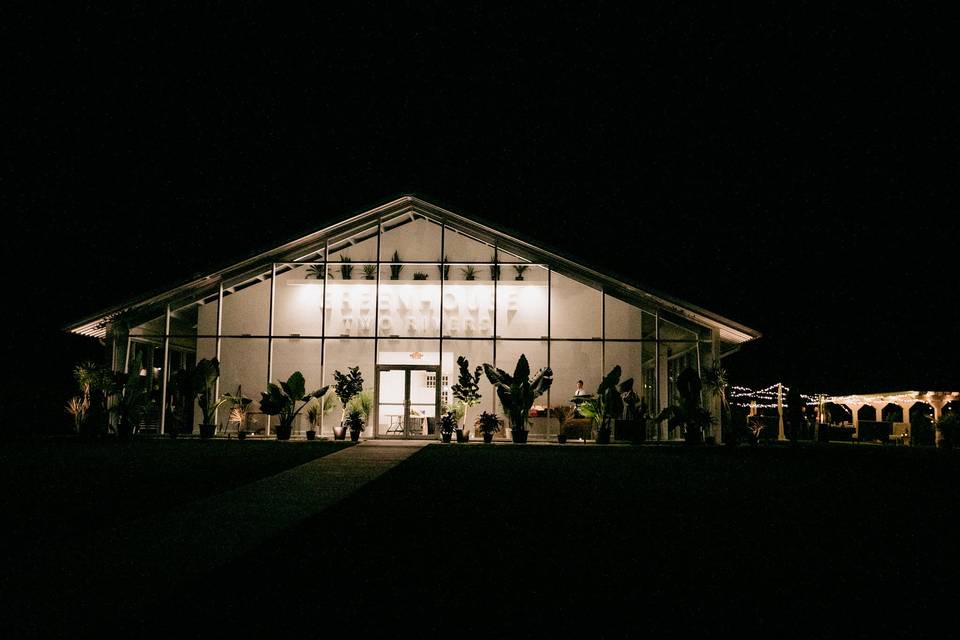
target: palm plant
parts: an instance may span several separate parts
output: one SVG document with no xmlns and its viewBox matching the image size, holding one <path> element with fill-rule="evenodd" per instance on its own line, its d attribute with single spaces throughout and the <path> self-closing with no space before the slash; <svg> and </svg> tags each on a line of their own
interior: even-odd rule
<svg viewBox="0 0 960 640">
<path fill-rule="evenodd" d="M 463 275 L 465 280 L 470 281 L 476 280 L 477 271 L 473 265 L 468 265 L 460 270 Z"/>
<path fill-rule="evenodd" d="M 735 440 L 730 432 L 730 406 L 728 396 L 729 380 L 727 371 L 721 366 L 717 366 L 705 369 L 702 374 L 702 381 L 703 385 L 707 390 L 711 397 L 720 397 L 720 421 L 721 437 L 732 444 L 736 444 Z"/>
<path fill-rule="evenodd" d="M 621 374 L 621 367 L 617 364 L 604 378 L 598 387 L 596 395 L 582 402 L 579 407 L 580 414 L 592 419 L 597 431 L 597 443 L 609 442 L 612 422 L 623 413 L 623 400 L 618 385 Z"/>
<path fill-rule="evenodd" d="M 418 271 L 414 273 L 413 279 L 416 281 L 420 281 L 427 280 L 428 278 L 428 274 L 423 272 Z"/>
<path fill-rule="evenodd" d="M 347 411 L 349 413 L 356 410 L 360 411 L 363 416 L 364 420 L 368 420 L 373 408 L 373 390 L 367 389 L 359 392 L 348 402 Z"/>
<path fill-rule="evenodd" d="M 328 386 L 323 387 L 308 394 L 305 393 L 305 381 L 301 371 L 296 371 L 285 381 L 278 384 L 268 383 L 267 392 L 262 392 L 260 403 L 262 411 L 268 415 L 279 417 L 280 423 L 277 428 L 276 432 L 278 440 L 289 440 L 295 418 L 312 398 L 321 398 L 328 390 Z M 297 402 L 303 403 L 298 407 Z"/>
<path fill-rule="evenodd" d="M 516 273 L 515 280 L 520 281 L 524 281 L 524 273 L 529 269 L 529 265 L 514 265 L 513 268 Z"/>
<path fill-rule="evenodd" d="M 363 265 L 362 270 L 364 275 L 364 279 L 369 280 L 374 280 L 376 277 L 377 267 L 373 264 L 366 264 L 368 265 Z"/>
<path fill-rule="evenodd" d="M 552 384 L 553 374 L 549 367 L 539 370 L 532 380 L 530 376 L 530 368 L 526 356 L 521 354 L 512 376 L 505 371 L 484 363 L 484 372 L 489 382 L 495 386 L 498 397 L 509 419 L 513 437 L 515 442 L 525 442 L 528 434 L 526 427 L 529 421 L 529 411 L 537 397 L 547 392 Z"/>
<path fill-rule="evenodd" d="M 313 278 L 319 280 L 323 280 L 325 274 L 323 265 L 319 264 L 315 264 L 309 266 L 307 270 L 307 278 Z"/>
</svg>

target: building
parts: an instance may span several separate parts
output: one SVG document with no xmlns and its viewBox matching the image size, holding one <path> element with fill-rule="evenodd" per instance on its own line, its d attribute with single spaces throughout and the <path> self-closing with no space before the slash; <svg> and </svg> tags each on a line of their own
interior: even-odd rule
<svg viewBox="0 0 960 640">
<path fill-rule="evenodd" d="M 760 333 L 694 305 L 599 272 L 555 252 L 507 234 L 488 223 L 462 216 L 411 196 L 405 196 L 173 289 L 122 304 L 67 327 L 73 333 L 108 339 L 114 368 L 121 371 L 140 361 L 143 374 L 151 377 L 160 400 L 155 425 L 161 433 L 169 429 L 171 396 L 170 374 L 202 358 L 220 358 L 219 392 L 241 391 L 256 400 L 268 381 L 285 380 L 293 371 L 302 371 L 310 390 L 332 383 L 335 371 L 358 365 L 375 402 L 366 437 L 436 437 L 436 421 L 457 377 L 457 356 L 466 356 L 472 367 L 487 362 L 512 371 L 520 355 L 525 353 L 533 370 L 550 365 L 555 382 L 531 428 L 531 438 L 556 433 L 556 421 L 545 417 L 548 407 L 569 403 L 579 379 L 588 391 L 594 390 L 607 370 L 618 364 L 652 411 L 671 403 L 675 395 L 673 382 L 684 367 L 706 368 Z M 485 380 L 481 382 L 484 401 L 466 415 L 469 426 L 481 410 L 496 411 L 496 395 Z M 270 420 L 254 413 L 248 429 L 270 431 Z M 325 417 L 322 432 L 328 435 L 341 416 L 339 410 Z M 665 430 L 650 437 L 667 438 Z"/>
</svg>

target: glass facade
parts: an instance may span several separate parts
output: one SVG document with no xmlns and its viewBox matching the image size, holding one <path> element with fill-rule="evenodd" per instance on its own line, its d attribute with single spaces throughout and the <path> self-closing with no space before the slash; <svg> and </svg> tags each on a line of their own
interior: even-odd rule
<svg viewBox="0 0 960 640">
<path fill-rule="evenodd" d="M 309 391 L 334 382 L 334 372 L 359 367 L 372 403 L 365 437 L 438 437 L 437 421 L 457 379 L 457 357 L 466 356 L 472 369 L 487 362 L 512 373 L 520 354 L 526 355 L 533 371 L 550 365 L 555 375 L 551 392 L 538 400 L 530 437 L 556 434 L 548 409 L 570 403 L 579 379 L 593 393 L 606 371 L 619 364 L 652 413 L 675 399 L 675 378 L 683 368 L 707 366 L 716 350 L 713 331 L 650 303 L 626 302 L 630 295 L 607 292 L 584 276 L 559 273 L 536 257 L 516 248 L 504 249 L 496 240 L 410 212 L 327 238 L 300 261 L 274 263 L 236 282 L 224 281 L 215 294 L 170 308 L 166 313 L 130 330 L 130 341 L 160 377 L 164 360 L 170 373 L 204 358 L 219 357 L 221 364 L 220 393 L 241 391 L 254 400 L 247 429 L 270 433 L 271 420 L 259 413 L 259 398 L 268 381 L 285 380 L 294 370 L 303 373 Z M 499 412 L 494 391 L 484 378 L 481 382 L 482 402 L 468 410 L 463 423 L 469 432 L 481 410 Z M 339 405 L 323 417 L 321 433 L 329 436 L 342 417 Z M 218 419 L 226 432 L 237 430 L 222 409 Z M 305 424 L 297 424 L 294 434 L 307 430 Z"/>
</svg>

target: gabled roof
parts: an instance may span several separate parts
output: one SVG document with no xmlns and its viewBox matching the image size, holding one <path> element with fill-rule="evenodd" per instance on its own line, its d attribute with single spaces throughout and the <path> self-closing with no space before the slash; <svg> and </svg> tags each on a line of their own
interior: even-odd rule
<svg viewBox="0 0 960 640">
<path fill-rule="evenodd" d="M 597 288 L 628 303 L 663 307 L 696 323 L 717 329 L 723 342 L 738 344 L 760 337 L 760 332 L 685 301 L 608 273 L 603 273 L 560 251 L 537 246 L 474 216 L 467 217 L 442 208 L 411 195 L 407 195 L 311 233 L 212 273 L 183 283 L 171 289 L 149 293 L 99 312 L 65 327 L 68 332 L 95 337 L 104 337 L 107 325 L 121 314 L 141 311 L 148 315 L 153 309 L 160 315 L 167 304 L 171 306 L 218 294 L 221 284 L 226 288 L 268 278 L 272 264 L 308 261 L 324 249 L 327 243 L 355 232 L 376 226 L 380 220 L 406 214 L 419 215 L 448 225 L 457 230 L 491 240 L 500 249 L 528 258 L 533 262 L 545 264 L 558 273 Z"/>
</svg>

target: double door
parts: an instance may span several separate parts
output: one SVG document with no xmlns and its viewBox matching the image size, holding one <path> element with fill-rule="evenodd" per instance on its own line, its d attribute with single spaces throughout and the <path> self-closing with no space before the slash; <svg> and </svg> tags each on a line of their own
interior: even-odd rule
<svg viewBox="0 0 960 640">
<path fill-rule="evenodd" d="M 375 436 L 383 438 L 439 438 L 439 418 L 443 383 L 439 365 L 378 365 L 375 391 L 377 412 Z"/>
</svg>

